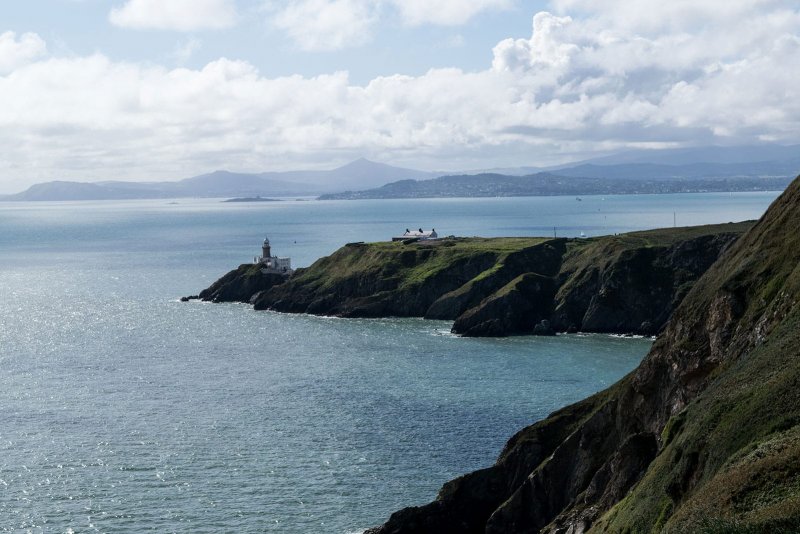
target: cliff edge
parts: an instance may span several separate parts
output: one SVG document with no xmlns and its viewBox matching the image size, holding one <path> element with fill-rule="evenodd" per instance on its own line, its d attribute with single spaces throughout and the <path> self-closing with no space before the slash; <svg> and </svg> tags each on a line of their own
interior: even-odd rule
<svg viewBox="0 0 800 534">
<path fill-rule="evenodd" d="M 559 411 L 512 437 L 494 466 L 466 475 L 444 485 L 434 503 L 401 510 L 370 534 L 433 533 L 466 533 L 703 532 L 800 532 L 800 292 L 800 177 L 775 201 L 761 220 L 729 248 L 687 293 L 649 353 L 638 368 L 609 389 Z"/>
</svg>

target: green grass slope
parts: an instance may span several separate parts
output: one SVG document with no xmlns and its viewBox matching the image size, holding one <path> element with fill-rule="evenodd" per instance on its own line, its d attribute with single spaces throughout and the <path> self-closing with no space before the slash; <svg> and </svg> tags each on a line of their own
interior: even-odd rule
<svg viewBox="0 0 800 534">
<path fill-rule="evenodd" d="M 319 260 L 306 269 L 298 270 L 287 283 L 264 292 L 255 299 L 255 308 L 352 317 L 424 316 L 435 300 L 473 280 L 488 276 L 499 269 L 510 256 L 541 245 L 547 239 L 539 238 L 458 238 L 452 239 L 408 243 L 400 242 L 385 242 L 348 245 Z"/>
<path fill-rule="evenodd" d="M 688 531 L 723 532 L 800 532 L 800 322 L 800 235 L 800 186 L 796 181 L 753 229 L 734 246 L 727 256 L 710 270 L 684 302 L 669 329 L 648 360 L 650 365 L 637 374 L 640 379 L 653 369 L 687 359 L 695 363 L 678 377 L 688 393 L 701 390 L 684 408 L 679 396 L 662 431 L 662 449 L 635 490 L 604 517 L 593 530 L 613 532 Z"/>
<path fill-rule="evenodd" d="M 558 260 L 547 265 L 527 259 L 523 262 L 511 264 L 510 276 L 500 279 L 495 275 L 491 280 L 501 282 L 490 287 L 486 281 L 480 284 L 481 298 L 458 312 L 453 328 L 454 333 L 475 336 L 533 333 L 536 323 L 547 319 L 556 331 L 580 330 L 593 332 L 653 334 L 659 331 L 675 308 L 695 282 L 716 260 L 721 252 L 752 226 L 752 222 L 693 227 L 662 229 L 584 239 L 567 239 L 560 243 Z M 448 294 L 432 306 L 447 299 Z"/>
</svg>

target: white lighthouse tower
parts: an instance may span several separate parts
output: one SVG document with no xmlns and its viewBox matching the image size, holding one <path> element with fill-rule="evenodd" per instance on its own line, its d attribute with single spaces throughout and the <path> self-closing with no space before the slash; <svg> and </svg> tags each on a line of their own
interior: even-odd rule
<svg viewBox="0 0 800 534">
<path fill-rule="evenodd" d="M 268 237 L 265 237 L 264 241 L 262 245 L 262 259 L 267 260 L 271 257 L 271 250 L 270 243 Z"/>
<path fill-rule="evenodd" d="M 262 253 L 261 257 L 255 258 L 255 262 L 262 264 L 262 272 L 266 273 L 270 272 L 272 273 L 291 274 L 293 271 L 291 267 L 291 259 L 287 257 L 279 257 L 271 255 L 271 246 L 268 237 L 265 238 L 262 244 Z"/>
</svg>

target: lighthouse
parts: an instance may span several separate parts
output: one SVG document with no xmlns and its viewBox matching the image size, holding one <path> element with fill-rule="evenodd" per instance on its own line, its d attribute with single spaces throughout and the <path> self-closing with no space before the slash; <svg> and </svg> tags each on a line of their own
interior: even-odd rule
<svg viewBox="0 0 800 534">
<path fill-rule="evenodd" d="M 272 257 L 271 256 L 271 250 L 270 243 L 268 237 L 265 237 L 264 241 L 262 245 L 262 257 L 265 261 Z"/>
<path fill-rule="evenodd" d="M 291 274 L 293 271 L 291 267 L 291 259 L 287 257 L 279 257 L 271 255 L 271 246 L 268 237 L 265 238 L 262 244 L 262 256 L 254 258 L 254 263 L 261 264 L 263 273 L 279 273 L 287 275 Z"/>
</svg>

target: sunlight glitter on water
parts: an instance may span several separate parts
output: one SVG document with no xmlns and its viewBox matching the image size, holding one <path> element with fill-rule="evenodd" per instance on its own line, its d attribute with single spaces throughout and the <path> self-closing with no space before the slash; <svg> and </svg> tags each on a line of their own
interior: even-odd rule
<svg viewBox="0 0 800 534">
<path fill-rule="evenodd" d="M 460 202 L 321 204 L 285 205 L 281 210 L 227 207 L 190 201 L 190 206 L 162 206 L 147 202 L 57 206 L 17 205 L 11 212 L 0 209 L 0 291 L 3 297 L 0 331 L 0 488 L 0 530 L 64 531 L 303 532 L 353 532 L 381 522 L 395 509 L 432 500 L 443 481 L 492 463 L 511 434 L 562 406 L 610 385 L 638 364 L 652 340 L 575 335 L 546 338 L 467 339 L 451 335 L 449 322 L 408 319 L 348 320 L 253 311 L 249 306 L 177 302 L 181 295 L 195 294 L 228 269 L 249 259 L 266 231 L 302 265 L 348 241 L 372 239 L 409 219 L 437 218 L 436 227 L 463 228 L 465 234 L 479 231 Z M 469 203 L 487 236 L 544 224 L 531 218 L 539 202 L 512 199 L 507 202 Z M 617 214 L 617 228 L 639 224 L 643 199 L 625 199 L 607 209 Z M 760 196 L 751 206 L 755 213 L 770 200 Z M 720 202 L 719 217 L 728 217 L 728 205 Z M 672 208 L 668 203 L 653 208 L 654 213 Z"/>
</svg>

